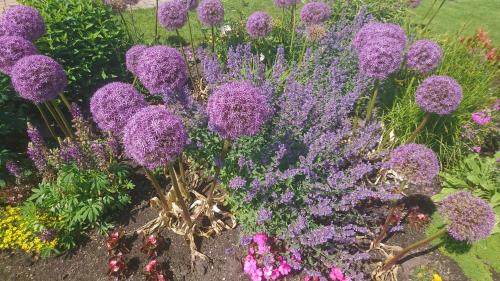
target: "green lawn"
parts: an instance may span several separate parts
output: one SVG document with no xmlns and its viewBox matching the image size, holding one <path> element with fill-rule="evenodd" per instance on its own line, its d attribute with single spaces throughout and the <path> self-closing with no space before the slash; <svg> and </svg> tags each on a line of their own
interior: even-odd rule
<svg viewBox="0 0 500 281">
<path fill-rule="evenodd" d="M 435 32 L 443 33 L 472 35 L 480 27 L 484 27 L 489 33 L 495 46 L 500 46 L 500 0 L 447 0 L 439 13 L 430 25 L 430 29 Z M 421 6 L 414 11 L 415 14 L 413 18 L 415 22 L 422 23 L 428 22 L 422 19 L 433 4 L 435 0 L 423 0 Z M 434 11 L 442 0 L 438 0 L 434 7 Z"/>
</svg>

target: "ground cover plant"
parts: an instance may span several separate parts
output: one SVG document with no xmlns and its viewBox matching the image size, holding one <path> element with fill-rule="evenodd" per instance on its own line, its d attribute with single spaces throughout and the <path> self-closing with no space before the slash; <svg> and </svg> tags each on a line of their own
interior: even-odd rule
<svg viewBox="0 0 500 281">
<path fill-rule="evenodd" d="M 498 108 L 494 85 L 498 61 L 474 46 L 487 48 L 484 34 L 471 39 L 435 39 L 419 28 L 402 26 L 404 16 L 399 13 L 415 3 L 350 2 L 275 0 L 255 10 L 256 2 L 230 2 L 241 12 L 228 14 L 227 2 L 217 0 L 156 2 L 154 9 L 137 12 L 128 9 L 138 1 L 114 1 L 92 1 L 81 8 L 114 15 L 99 32 L 112 34 L 103 44 L 114 49 L 134 43 L 126 53 L 106 52 L 109 56 L 92 58 L 113 70 L 126 68 L 129 73 L 110 79 L 106 74 L 91 82 L 99 85 L 89 93 L 75 83 L 63 60 L 35 47 L 30 41 L 55 31 L 45 27 L 44 14 L 29 6 L 15 6 L 0 16 L 0 38 L 8 51 L 0 54 L 2 70 L 9 76 L 15 94 L 23 101 L 34 105 L 42 122 L 27 125 L 27 154 L 36 172 L 30 175 L 14 160 L 5 165 L 15 188 L 3 190 L 0 220 L 0 248 L 45 256 L 74 248 L 94 233 L 109 233 L 103 241 L 108 255 L 102 257 L 110 280 L 132 279 L 141 259 L 145 262 L 143 271 L 145 280 L 165 280 L 170 271 L 159 255 L 166 244 L 161 234 L 168 230 L 182 237 L 190 254 L 190 268 L 212 261 L 197 241 L 203 237 L 216 237 L 239 226 L 240 240 L 238 259 L 242 272 L 253 281 L 299 278 L 306 280 L 398 280 L 399 269 L 418 250 L 438 241 L 468 246 L 465 257 L 484 268 L 492 253 L 473 248 L 497 239 L 498 203 L 495 172 Z M 132 175 L 149 180 L 145 187 L 154 195 L 140 208 L 148 208 L 152 215 L 148 221 L 128 232 L 113 226 L 112 218 L 131 203 Z M 393 236 L 411 229 L 423 229 L 428 223 L 427 237 L 411 237 L 409 243 L 391 245 Z M 142 238 L 141 257 L 131 257 L 130 241 Z M 149 24 L 141 25 L 134 16 L 153 12 Z M 79 52 L 80 46 L 61 47 L 57 53 Z M 54 12 L 49 2 L 39 4 L 47 13 Z M 490 158 L 464 157 L 472 151 Z M 428 186 L 441 193 L 430 199 Z M 71 97 L 65 94 L 66 87 L 75 87 Z M 463 266 L 463 259 L 446 253 Z M 84 110 L 70 101 L 81 100 Z M 428 203 L 435 214 L 423 210 Z M 119 37 L 129 38 L 122 46 Z"/>
</svg>

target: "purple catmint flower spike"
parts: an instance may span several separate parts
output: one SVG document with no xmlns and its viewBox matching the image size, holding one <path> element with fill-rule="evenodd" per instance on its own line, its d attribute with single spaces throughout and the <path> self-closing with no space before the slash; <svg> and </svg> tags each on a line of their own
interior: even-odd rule
<svg viewBox="0 0 500 281">
<path fill-rule="evenodd" d="M 312 2 L 305 4 L 301 11 L 300 16 L 301 20 L 306 26 L 315 24 L 319 24 L 325 22 L 330 17 L 332 12 L 330 7 L 327 3 L 321 2 Z"/>
<path fill-rule="evenodd" d="M 0 72 L 9 75 L 12 68 L 18 60 L 26 56 L 38 54 L 37 50 L 33 43 L 21 37 L 17 36 L 2 36 L 0 39 Z"/>
<path fill-rule="evenodd" d="M 64 91 L 67 85 L 67 80 L 66 75 L 62 66 L 50 57 L 39 55 L 32 55 L 24 57 L 17 62 L 11 70 L 11 79 L 15 90 L 20 96 L 35 103 L 40 103 L 54 99 L 56 97 Z"/>
<path fill-rule="evenodd" d="M 113 82 L 98 89 L 91 99 L 90 104 L 90 109 L 95 122 L 101 130 L 112 133 L 118 136 L 122 136 L 124 127 L 132 116 L 141 109 L 147 106 L 147 103 L 141 93 L 139 92 L 130 84 L 119 82 Z"/>
<path fill-rule="evenodd" d="M 197 11 L 198 17 L 202 24 L 206 26 L 216 26 L 221 24 L 224 20 L 224 9 L 223 5 L 220 0 L 204 0 L 198 5 Z"/>
<path fill-rule="evenodd" d="M 123 142 L 124 140 L 125 154 L 131 158 L 140 165 L 149 169 L 153 169 L 165 166 L 176 159 L 183 150 L 188 140 L 188 135 L 180 118 L 173 114 L 165 108 L 158 106 L 148 106 L 139 111 L 130 119 L 125 128 Z"/>
<path fill-rule="evenodd" d="M 46 28 L 44 20 L 38 11 L 34 8 L 27 6 L 17 5 L 9 8 L 3 13 L 0 16 L 0 35 L 13 36 L 19 36 L 31 41 L 35 40 L 42 36 L 46 33 Z"/>
<path fill-rule="evenodd" d="M 251 38 L 255 38 L 254 39 L 266 37 L 272 30 L 272 18 L 267 12 L 257 11 L 250 15 L 247 21 L 246 25 L 246 29 Z"/>
<path fill-rule="evenodd" d="M 188 10 L 186 9 L 186 5 L 176 0 L 171 0 L 173 1 L 168 1 L 161 4 L 158 10 L 158 19 L 160 24 L 166 29 L 170 31 L 174 31 L 181 28 L 186 24 L 187 20 L 187 16 Z"/>
<path fill-rule="evenodd" d="M 436 154 L 432 150 L 421 144 L 410 143 L 398 147 L 391 152 L 389 160 L 384 165 L 384 167 L 393 170 L 410 182 L 416 184 L 422 184 L 429 183 L 439 174 L 439 163 Z"/>
<path fill-rule="evenodd" d="M 126 53 L 126 64 L 127 70 L 131 72 L 132 74 L 137 75 L 137 68 L 138 64 L 140 61 L 140 57 L 145 49 L 147 49 L 146 45 L 139 44 L 141 45 L 136 45 L 130 48 Z"/>
<path fill-rule="evenodd" d="M 424 80 L 420 86 L 416 89 L 416 101 L 417 105 L 427 112 L 431 113 L 435 113 L 439 115 L 446 115 L 451 113 L 457 109 L 463 97 L 462 89 L 458 82 L 449 76 L 441 76 L 433 75 Z"/>
<path fill-rule="evenodd" d="M 443 52 L 440 46 L 434 42 L 429 40 L 418 40 L 410 46 L 410 48 L 408 52 L 406 61 L 408 68 L 417 71 L 421 73 L 428 73 L 432 71 L 438 67 L 441 61 L 443 56 Z"/>
</svg>

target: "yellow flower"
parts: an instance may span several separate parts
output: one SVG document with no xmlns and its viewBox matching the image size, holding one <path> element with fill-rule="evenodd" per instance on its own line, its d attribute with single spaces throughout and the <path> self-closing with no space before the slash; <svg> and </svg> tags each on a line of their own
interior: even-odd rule
<svg viewBox="0 0 500 281">
<path fill-rule="evenodd" d="M 443 281 L 439 274 L 435 273 L 433 276 L 433 277 L 432 281 Z"/>
</svg>

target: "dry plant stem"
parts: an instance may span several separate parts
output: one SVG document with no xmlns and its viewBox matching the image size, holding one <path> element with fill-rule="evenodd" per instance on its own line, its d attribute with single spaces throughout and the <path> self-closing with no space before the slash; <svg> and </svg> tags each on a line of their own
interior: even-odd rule
<svg viewBox="0 0 500 281">
<path fill-rule="evenodd" d="M 410 143 L 414 142 L 419 133 L 421 132 L 430 118 L 432 113 L 426 112 L 421 121 L 415 130 L 407 140 L 406 143 Z"/>
<path fill-rule="evenodd" d="M 428 237 L 422 240 L 416 242 L 405 248 L 395 256 L 387 260 L 382 268 L 382 271 L 387 271 L 409 252 L 415 249 L 425 245 L 429 243 L 433 240 L 447 233 L 447 229 L 443 227 L 443 229 Z"/>
<path fill-rule="evenodd" d="M 381 241 L 386 238 L 388 232 L 391 225 L 391 220 L 392 220 L 396 210 L 398 206 L 397 201 L 394 201 L 389 212 L 388 216 L 387 216 L 383 226 L 382 226 L 379 234 L 373 242 L 372 245 L 373 248 L 378 248 L 379 246 Z M 398 191 L 400 194 L 403 190 L 405 185 L 406 185 L 406 181 L 402 181 L 400 184 L 400 187 Z"/>
<path fill-rule="evenodd" d="M 182 196 L 185 200 L 189 200 L 189 194 L 186 188 L 186 186 L 182 179 L 181 178 L 178 174 L 175 168 L 176 167 L 173 167 L 174 175 L 179 186 L 180 191 Z"/>
<path fill-rule="evenodd" d="M 59 116 L 65 127 L 65 128 L 71 137 L 73 138 L 72 128 L 71 127 L 66 119 L 66 118 L 62 112 L 59 108 L 59 107 L 56 102 L 52 101 L 52 104 L 55 109 L 56 112 Z"/>
<path fill-rule="evenodd" d="M 190 42 L 192 50 L 194 62 L 195 62 L 195 67 L 197 75 L 197 78 L 200 79 L 201 77 L 201 75 L 197 66 L 198 59 L 197 58 L 197 54 L 194 43 L 192 29 L 189 13 L 189 11 L 187 15 L 188 29 L 189 27 Z"/>
<path fill-rule="evenodd" d="M 46 107 L 51 114 L 53 118 L 56 122 L 59 128 L 63 133 L 65 136 L 69 138 L 70 136 L 67 131 L 66 131 L 64 126 L 60 119 L 59 119 L 57 114 L 53 108 L 51 106 L 50 102 L 46 102 L 44 103 Z"/>
<path fill-rule="evenodd" d="M 184 46 L 183 47 L 182 42 L 180 42 L 180 46 L 179 46 L 181 50 L 182 55 L 186 63 L 186 64 L 188 71 L 189 77 L 192 83 L 194 83 L 193 77 L 192 75 L 191 68 L 189 62 L 185 53 Z M 175 29 L 176 33 L 179 38 L 182 39 L 182 37 L 179 32 L 177 28 L 176 31 Z"/>
<path fill-rule="evenodd" d="M 156 192 L 158 197 L 162 204 L 166 214 L 167 213 L 169 212 L 168 206 L 168 202 L 166 198 L 158 181 L 151 170 L 144 168 L 146 174 L 148 178 L 151 182 Z"/>
<path fill-rule="evenodd" d="M 213 25 L 211 27 L 212 43 L 212 52 L 214 55 L 215 51 L 215 29 Z"/>
<path fill-rule="evenodd" d="M 290 45 L 290 52 L 292 52 L 292 60 L 294 59 L 295 53 L 293 48 L 294 46 L 295 32 L 296 16 L 295 18 L 296 10 L 296 5 L 295 3 L 292 7 L 292 16 L 291 14 L 292 22 L 292 31 Z"/>
<path fill-rule="evenodd" d="M 48 121 L 48 119 L 45 113 L 42 109 L 39 104 L 35 104 L 40 113 L 45 124 L 53 138 L 57 140 L 58 139 L 53 129 L 50 125 Z"/>
<path fill-rule="evenodd" d="M 158 16 L 159 0 L 156 0 L 155 11 L 155 30 L 154 43 L 157 44 L 158 44 L 159 39 L 158 32 Z"/>
<path fill-rule="evenodd" d="M 68 99 L 67 98 L 64 93 L 60 93 L 59 96 L 65 105 L 68 110 L 71 111 L 71 105 Z"/>
<path fill-rule="evenodd" d="M 378 94 L 379 88 L 379 81 L 378 78 L 375 82 L 374 91 L 372 95 L 368 105 L 367 112 L 365 119 L 365 125 L 367 125 L 371 118 L 372 113 L 375 105 Z"/>
<path fill-rule="evenodd" d="M 217 179 L 219 176 L 221 171 L 221 167 L 217 166 L 216 167 L 216 172 L 210 189 L 208 193 L 207 200 L 207 204 L 210 209 L 212 208 L 213 200 L 213 194 L 215 190 L 217 183 Z M 231 141 L 227 139 L 225 140 L 224 141 L 223 150 L 222 150 L 220 159 L 221 161 L 221 166 L 226 156 L 230 149 L 231 145 Z"/>
<path fill-rule="evenodd" d="M 175 196 L 182 210 L 182 216 L 184 220 L 188 226 L 191 232 L 193 229 L 193 223 L 190 216 L 189 211 L 185 202 L 182 198 L 179 188 L 177 180 L 173 166 L 170 163 L 167 168 L 172 184 L 175 194 Z"/>
</svg>

